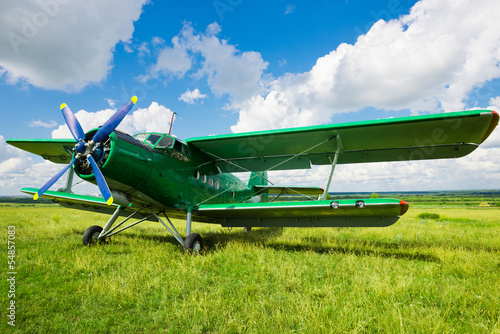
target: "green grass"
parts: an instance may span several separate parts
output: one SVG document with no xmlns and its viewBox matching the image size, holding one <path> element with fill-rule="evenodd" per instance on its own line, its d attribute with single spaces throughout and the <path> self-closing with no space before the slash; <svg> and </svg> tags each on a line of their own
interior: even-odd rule
<svg viewBox="0 0 500 334">
<path fill-rule="evenodd" d="M 48 205 L 32 207 L 3 206 L 0 210 L 2 244 L 7 245 L 7 225 L 16 225 L 16 306 L 16 330 L 26 333 L 126 333 L 145 332 L 204 333 L 500 333 L 500 208 L 447 208 L 431 205 L 413 207 L 399 222 L 389 228 L 257 229 L 245 234 L 241 229 L 228 230 L 216 225 L 194 224 L 193 229 L 203 236 L 207 249 L 202 256 L 186 254 L 159 223 L 144 223 L 112 238 L 107 244 L 85 247 L 81 246 L 82 233 L 90 225 L 103 225 L 107 218 L 103 216 Z M 3 311 L 0 332 L 11 331 L 6 315 L 8 283 L 2 279 L 0 305 Z M 4 245 L 1 259 L 3 278 L 7 276 L 7 251 Z M 419 216 L 424 213 L 437 214 L 438 218 Z M 184 224 L 175 222 L 181 231 Z"/>
</svg>

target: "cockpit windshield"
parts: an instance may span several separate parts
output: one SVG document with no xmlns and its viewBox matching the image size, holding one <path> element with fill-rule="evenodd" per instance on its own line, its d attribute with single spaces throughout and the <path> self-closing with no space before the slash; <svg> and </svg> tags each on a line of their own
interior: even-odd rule
<svg viewBox="0 0 500 334">
<path fill-rule="evenodd" d="M 188 145 L 184 142 L 178 139 L 167 134 L 151 133 L 141 133 L 134 136 L 134 138 L 144 143 L 149 144 L 153 148 L 165 153 L 179 160 L 184 161 L 189 161 L 191 157 L 191 151 Z"/>
<path fill-rule="evenodd" d="M 157 143 L 156 148 L 171 148 L 173 144 L 174 140 L 175 139 L 166 135 Z"/>
<path fill-rule="evenodd" d="M 152 145 L 153 147 L 156 144 L 161 137 L 161 135 L 157 134 L 152 134 L 143 142 L 146 142 Z"/>
</svg>

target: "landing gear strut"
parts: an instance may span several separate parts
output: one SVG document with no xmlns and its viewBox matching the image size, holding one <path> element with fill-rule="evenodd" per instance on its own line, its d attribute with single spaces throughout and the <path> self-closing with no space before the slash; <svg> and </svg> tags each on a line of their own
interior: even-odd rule
<svg viewBox="0 0 500 334">
<path fill-rule="evenodd" d="M 186 237 L 184 241 L 164 211 L 163 213 L 168 223 L 168 225 L 152 210 L 148 208 L 151 214 L 116 231 L 115 230 L 122 225 L 136 214 L 145 208 L 139 208 L 119 223 L 113 226 L 117 219 L 124 209 L 122 206 L 119 205 L 109 220 L 103 228 L 99 226 L 91 226 L 83 233 L 83 245 L 88 245 L 104 241 L 105 239 L 122 231 L 138 224 L 146 220 L 155 220 L 162 224 L 175 239 L 183 246 L 186 251 L 190 251 L 194 253 L 199 253 L 203 248 L 203 242 L 201 236 L 196 233 L 191 233 L 191 212 L 187 211 L 186 228 Z"/>
</svg>

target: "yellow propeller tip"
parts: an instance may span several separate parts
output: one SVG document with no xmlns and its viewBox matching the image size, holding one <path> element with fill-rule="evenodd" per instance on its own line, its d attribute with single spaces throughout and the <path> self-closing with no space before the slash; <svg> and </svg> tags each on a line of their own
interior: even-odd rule
<svg viewBox="0 0 500 334">
<path fill-rule="evenodd" d="M 113 202 L 113 197 L 112 196 L 106 201 L 107 205 L 111 205 Z"/>
<path fill-rule="evenodd" d="M 131 100 L 135 105 L 138 99 L 137 96 L 133 96 L 131 99 Z"/>
<path fill-rule="evenodd" d="M 67 103 L 62 103 L 60 107 L 60 110 L 64 109 L 67 105 L 65 104 Z"/>
<path fill-rule="evenodd" d="M 33 197 L 34 200 L 37 200 L 39 197 L 38 193 L 35 193 Z"/>
</svg>

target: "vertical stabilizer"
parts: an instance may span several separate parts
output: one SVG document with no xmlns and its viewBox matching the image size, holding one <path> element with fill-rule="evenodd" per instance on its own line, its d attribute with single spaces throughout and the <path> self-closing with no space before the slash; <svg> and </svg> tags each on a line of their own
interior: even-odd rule
<svg viewBox="0 0 500 334">
<path fill-rule="evenodd" d="M 248 188 L 253 188 L 253 186 L 267 186 L 268 184 L 267 175 L 267 171 L 263 171 L 265 172 L 252 172 L 249 179 L 248 184 L 247 183 Z M 268 202 L 268 191 L 261 193 L 257 194 L 260 195 L 260 202 Z"/>
</svg>

